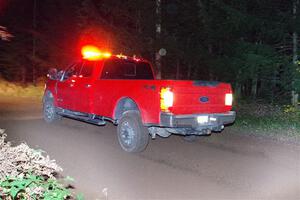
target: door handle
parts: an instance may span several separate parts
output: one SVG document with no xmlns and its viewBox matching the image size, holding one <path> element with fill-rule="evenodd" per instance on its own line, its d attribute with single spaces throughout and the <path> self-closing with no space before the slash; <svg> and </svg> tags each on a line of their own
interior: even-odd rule
<svg viewBox="0 0 300 200">
<path fill-rule="evenodd" d="M 68 86 L 73 87 L 75 82 L 77 82 L 73 79 L 72 78 L 70 85 Z"/>
<path fill-rule="evenodd" d="M 86 84 L 85 86 L 86 88 L 90 88 L 91 86 L 91 84 Z"/>
</svg>

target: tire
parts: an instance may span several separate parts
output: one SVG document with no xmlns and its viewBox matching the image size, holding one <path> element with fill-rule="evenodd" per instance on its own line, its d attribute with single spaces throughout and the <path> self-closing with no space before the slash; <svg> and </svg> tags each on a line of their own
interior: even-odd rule
<svg viewBox="0 0 300 200">
<path fill-rule="evenodd" d="M 132 153 L 139 152 L 140 152 L 144 150 L 147 146 L 149 141 L 149 133 L 147 128 L 142 123 L 140 115 L 138 111 L 126 111 L 122 116 L 119 121 L 119 123 L 117 129 L 118 140 L 120 145 L 124 151 Z"/>
<path fill-rule="evenodd" d="M 49 91 L 45 96 L 43 102 L 43 116 L 44 120 L 48 123 L 52 123 L 61 119 L 61 116 L 56 113 L 56 109 L 54 104 L 54 100 L 51 93 Z"/>
<path fill-rule="evenodd" d="M 184 140 L 188 142 L 195 142 L 196 141 L 198 136 L 194 135 L 187 135 L 183 137 Z"/>
</svg>

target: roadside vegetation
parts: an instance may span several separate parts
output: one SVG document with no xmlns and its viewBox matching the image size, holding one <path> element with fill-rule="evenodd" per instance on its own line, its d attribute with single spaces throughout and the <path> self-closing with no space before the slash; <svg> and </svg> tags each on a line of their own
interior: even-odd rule
<svg viewBox="0 0 300 200">
<path fill-rule="evenodd" d="M 26 97 L 41 98 L 43 94 L 44 90 L 44 80 L 40 78 L 36 85 L 30 84 L 24 84 L 12 82 L 5 81 L 7 80 L 0 79 L 0 94 L 1 96 L 20 97 Z"/>
<path fill-rule="evenodd" d="M 246 132 L 251 134 L 255 134 L 273 136 L 279 137 L 286 136 L 291 138 L 296 137 L 300 138 L 300 111 L 297 107 L 289 105 L 276 105 L 260 103 L 240 102 L 239 105 L 235 106 L 235 110 L 237 111 L 237 117 L 233 128 L 237 129 L 242 132 Z"/>
<path fill-rule="evenodd" d="M 13 147 L 10 142 L 5 142 L 6 136 L 4 130 L 0 129 L 0 199 L 6 200 L 21 199 L 31 200 L 32 199 L 57 200 L 70 199 L 83 199 L 82 195 L 77 195 L 76 198 L 72 189 L 73 187 L 67 183 L 73 180 L 70 178 L 63 179 L 60 175 L 62 168 L 56 164 L 55 160 L 51 160 L 43 151 L 30 148 L 27 144 L 23 143 Z"/>
</svg>

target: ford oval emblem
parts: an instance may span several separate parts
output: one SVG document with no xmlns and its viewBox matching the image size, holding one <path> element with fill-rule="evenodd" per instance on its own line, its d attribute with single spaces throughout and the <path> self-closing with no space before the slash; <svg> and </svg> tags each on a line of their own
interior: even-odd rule
<svg viewBox="0 0 300 200">
<path fill-rule="evenodd" d="M 209 98 L 205 96 L 201 97 L 200 98 L 200 102 L 205 103 L 209 101 Z"/>
</svg>

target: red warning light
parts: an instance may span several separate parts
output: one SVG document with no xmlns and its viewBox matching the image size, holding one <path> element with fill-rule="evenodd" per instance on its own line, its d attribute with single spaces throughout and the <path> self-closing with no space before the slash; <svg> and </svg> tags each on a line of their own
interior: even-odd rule
<svg viewBox="0 0 300 200">
<path fill-rule="evenodd" d="M 91 45 L 87 45 L 83 47 L 82 46 L 81 53 L 83 57 L 83 59 L 89 60 L 92 61 L 103 59 L 103 58 L 107 58 L 111 57 L 111 53 L 107 52 L 102 52 L 95 46 Z"/>
</svg>

